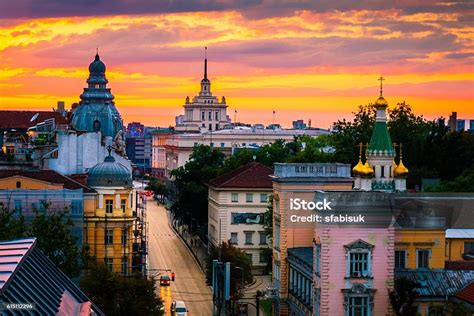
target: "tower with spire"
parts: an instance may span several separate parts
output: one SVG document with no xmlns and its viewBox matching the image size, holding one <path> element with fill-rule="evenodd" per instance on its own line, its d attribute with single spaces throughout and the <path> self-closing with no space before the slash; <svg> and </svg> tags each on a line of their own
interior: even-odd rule
<svg viewBox="0 0 474 316">
<path fill-rule="evenodd" d="M 353 169 L 353 174 L 355 178 L 354 189 L 366 191 L 370 191 L 374 190 L 390 192 L 397 191 L 406 191 L 406 177 L 408 173 L 408 169 L 403 165 L 402 158 L 402 145 L 393 144 L 387 126 L 387 117 L 386 110 L 389 104 L 383 96 L 383 84 L 384 78 L 380 76 L 380 94 L 374 105 L 376 112 L 375 122 L 370 141 L 365 147 L 365 164 L 362 164 L 362 151 L 363 143 L 359 144 L 360 148 L 359 161 Z M 400 163 L 397 165 L 395 161 L 396 155 L 396 147 L 400 147 Z"/>
<path fill-rule="evenodd" d="M 228 122 L 227 111 L 227 107 L 225 97 L 222 97 L 220 101 L 217 97 L 212 95 L 211 88 L 211 82 L 208 77 L 208 70 L 207 47 L 205 47 L 204 58 L 204 72 L 203 77 L 200 83 L 200 90 L 198 94 L 191 99 L 186 97 L 184 106 L 185 112 L 181 122 L 176 126 L 176 130 L 195 131 L 205 132 L 210 131 L 215 131 L 220 129 Z"/>
<path fill-rule="evenodd" d="M 89 76 L 87 80 L 87 86 L 81 95 L 79 105 L 72 111 L 72 126 L 76 131 L 91 132 L 96 132 L 100 131 L 104 137 L 109 137 L 116 138 L 123 133 L 123 123 L 120 114 L 115 106 L 114 97 L 107 85 L 108 81 L 105 76 L 106 70 L 106 66 L 101 60 L 97 49 L 95 57 L 89 66 Z"/>
</svg>

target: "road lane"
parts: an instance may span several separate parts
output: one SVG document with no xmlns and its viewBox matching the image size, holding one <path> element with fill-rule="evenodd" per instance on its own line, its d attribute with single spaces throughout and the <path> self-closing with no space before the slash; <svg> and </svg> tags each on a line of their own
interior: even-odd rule
<svg viewBox="0 0 474 316">
<path fill-rule="evenodd" d="M 183 300 L 189 310 L 189 315 L 199 315 L 208 316 L 212 315 L 212 298 L 210 289 L 205 282 L 205 277 L 189 251 L 179 237 L 175 233 L 170 226 L 166 210 L 162 206 L 158 206 L 156 201 L 149 199 L 147 205 L 147 213 L 149 240 L 149 251 L 148 255 L 150 275 L 155 275 L 159 280 L 159 276 L 164 274 L 171 276 L 171 272 L 164 271 L 160 269 L 169 269 L 176 273 L 176 280 L 169 286 L 158 287 L 158 292 L 165 302 L 166 311 L 166 315 L 170 315 L 170 306 L 173 300 Z"/>
</svg>

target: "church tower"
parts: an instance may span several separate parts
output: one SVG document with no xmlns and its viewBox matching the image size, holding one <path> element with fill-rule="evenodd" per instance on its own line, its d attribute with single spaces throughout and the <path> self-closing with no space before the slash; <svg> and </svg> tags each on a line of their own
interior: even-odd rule
<svg viewBox="0 0 474 316">
<path fill-rule="evenodd" d="M 380 76 L 380 94 L 374 105 L 376 110 L 376 115 L 375 122 L 370 141 L 369 143 L 365 145 L 366 149 L 365 154 L 365 164 L 362 164 L 362 150 L 363 144 L 359 144 L 360 148 L 359 162 L 353 169 L 353 174 L 355 178 L 354 189 L 369 191 L 373 190 L 390 192 L 397 191 L 406 191 L 406 177 L 408 174 L 408 169 L 403 165 L 402 158 L 402 145 L 400 145 L 400 162 L 398 166 L 395 162 L 396 154 L 395 148 L 397 145 L 393 144 L 387 127 L 387 115 L 386 110 L 389 104 L 383 96 L 383 82 L 384 78 Z"/>
<path fill-rule="evenodd" d="M 109 136 L 113 138 L 123 138 L 123 123 L 120 114 L 115 106 L 114 99 L 110 88 L 107 88 L 108 81 L 105 76 L 106 68 L 105 64 L 101 60 L 98 51 L 94 59 L 89 66 L 89 76 L 87 80 L 88 85 L 80 96 L 81 101 L 77 107 L 73 109 L 71 122 L 73 128 L 78 131 L 93 132 L 101 131 L 104 137 Z"/>
</svg>

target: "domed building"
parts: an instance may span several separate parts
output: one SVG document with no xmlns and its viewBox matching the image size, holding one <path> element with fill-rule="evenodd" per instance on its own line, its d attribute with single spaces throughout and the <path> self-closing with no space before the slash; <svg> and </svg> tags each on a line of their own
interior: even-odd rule
<svg viewBox="0 0 474 316">
<path fill-rule="evenodd" d="M 88 208 L 90 211 L 84 213 L 85 229 L 85 241 L 90 247 L 90 254 L 95 257 L 98 262 L 103 263 L 112 271 L 126 275 L 131 274 L 132 262 L 132 232 L 136 219 L 132 211 L 133 187 L 131 173 L 127 167 L 115 161 L 111 154 L 112 149 L 110 145 L 108 148 L 109 154 L 102 163 L 96 165 L 89 170 L 87 178 L 87 185 L 96 191 L 95 199 L 93 208 Z"/>
<path fill-rule="evenodd" d="M 359 144 L 360 148 L 359 162 L 353 169 L 353 175 L 355 178 L 354 185 L 354 189 L 366 191 L 371 191 L 373 190 L 391 192 L 396 191 L 406 191 L 406 177 L 408 173 L 408 169 L 403 165 L 402 158 L 402 145 L 400 145 L 400 165 L 395 164 L 396 152 L 394 148 L 397 144 L 393 144 L 387 126 L 387 118 L 386 110 L 389 104 L 383 96 L 382 83 L 384 78 L 380 76 L 380 94 L 374 105 L 376 112 L 375 122 L 370 141 L 366 146 L 365 164 L 362 164 L 361 156 L 363 144 Z"/>
<path fill-rule="evenodd" d="M 123 133 L 123 123 L 120 114 L 115 106 L 114 97 L 107 85 L 108 81 L 105 76 L 106 70 L 106 65 L 101 61 L 98 52 L 89 66 L 89 76 L 87 80 L 88 87 L 86 87 L 80 97 L 79 105 L 73 110 L 71 123 L 73 128 L 78 131 L 95 132 L 100 131 L 104 137 L 108 136 L 115 138 Z"/>
</svg>

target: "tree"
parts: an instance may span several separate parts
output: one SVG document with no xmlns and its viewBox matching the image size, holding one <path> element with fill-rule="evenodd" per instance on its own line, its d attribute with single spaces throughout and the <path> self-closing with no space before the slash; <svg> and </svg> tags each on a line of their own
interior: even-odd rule
<svg viewBox="0 0 474 316">
<path fill-rule="evenodd" d="M 38 246 L 53 262 L 61 270 L 70 277 L 74 277 L 79 275 L 81 267 L 81 253 L 78 248 L 76 242 L 76 238 L 71 234 L 71 230 L 73 223 L 70 219 L 66 219 L 67 210 L 55 211 L 49 210 L 49 205 L 44 203 L 44 211 L 35 210 L 36 215 L 27 230 L 27 235 L 37 237 Z"/>
<path fill-rule="evenodd" d="M 463 173 L 454 179 L 450 181 L 444 181 L 438 186 L 434 188 L 430 188 L 426 191 L 437 192 L 474 192 L 474 164 L 470 168 L 466 169 Z"/>
<path fill-rule="evenodd" d="M 0 204 L 0 240 L 8 240 L 25 237 L 27 226 L 25 225 L 24 216 L 15 216 L 15 211 L 4 208 L 3 204 Z"/>
<path fill-rule="evenodd" d="M 80 282 L 81 288 L 96 305 L 107 315 L 160 315 L 160 311 L 163 304 L 162 300 L 155 294 L 156 286 L 156 281 L 153 277 L 148 279 L 139 275 L 124 277 L 112 272 L 104 265 L 93 265 L 82 278 Z"/>
<path fill-rule="evenodd" d="M 185 165 L 176 169 L 171 172 L 171 176 L 174 177 L 174 185 L 176 189 L 176 199 L 171 208 L 176 217 L 191 221 L 192 217 L 196 219 L 200 225 L 207 225 L 208 193 L 208 188 L 205 183 L 218 175 L 220 169 L 224 163 L 224 154 L 218 150 L 205 145 L 196 145 L 193 149 L 190 159 Z"/>
<path fill-rule="evenodd" d="M 396 278 L 394 286 L 394 290 L 389 293 L 390 302 L 394 311 L 396 315 L 401 316 L 415 316 L 417 313 L 417 309 L 414 303 L 419 294 L 416 289 L 419 285 L 418 283 L 406 278 Z"/>
<path fill-rule="evenodd" d="M 148 190 L 153 191 L 154 195 L 156 196 L 160 196 L 162 202 L 164 201 L 164 197 L 167 193 L 167 189 L 165 183 L 161 180 L 155 177 L 149 177 L 149 181 L 145 189 Z"/>
<path fill-rule="evenodd" d="M 243 285 L 251 283 L 253 279 L 251 268 L 251 263 L 245 252 L 231 244 L 230 242 L 223 242 L 220 246 L 214 248 L 206 259 L 206 281 L 208 285 L 211 285 L 212 279 L 212 264 L 214 259 L 218 259 L 222 262 L 230 262 L 231 267 L 230 284 L 231 295 L 235 295 L 238 288 L 242 288 Z M 238 268 L 244 269 L 242 271 Z M 243 278 L 243 284 L 242 285 L 242 278 Z"/>
<path fill-rule="evenodd" d="M 265 233 L 269 238 L 273 238 L 273 203 L 274 199 L 273 194 L 271 194 L 268 199 L 267 209 L 266 210 L 263 216 L 263 223 L 262 225 L 264 229 Z"/>
</svg>

